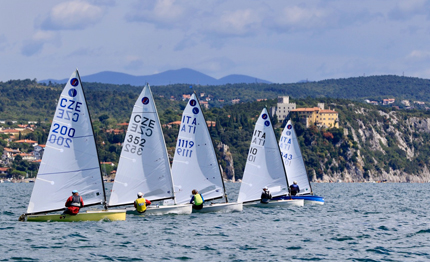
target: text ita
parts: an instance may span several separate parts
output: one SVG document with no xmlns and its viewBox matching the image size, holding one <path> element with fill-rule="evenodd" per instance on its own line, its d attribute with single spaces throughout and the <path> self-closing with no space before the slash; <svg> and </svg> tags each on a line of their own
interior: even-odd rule
<svg viewBox="0 0 430 262">
<path fill-rule="evenodd" d="M 195 134 L 197 122 L 197 120 L 195 117 L 189 116 L 183 116 L 181 128 L 180 132 L 185 132 Z"/>
<path fill-rule="evenodd" d="M 264 146 L 265 142 L 265 136 L 266 136 L 265 132 L 264 132 L 260 130 L 255 130 L 253 136 L 252 140 L 252 144 L 261 145 L 259 146 Z"/>
</svg>

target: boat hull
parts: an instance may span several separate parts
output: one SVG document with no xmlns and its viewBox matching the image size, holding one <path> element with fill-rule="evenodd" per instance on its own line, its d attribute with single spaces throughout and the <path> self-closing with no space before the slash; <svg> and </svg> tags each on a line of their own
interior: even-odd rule
<svg viewBox="0 0 430 262">
<path fill-rule="evenodd" d="M 295 196 L 291 196 L 292 199 L 303 199 L 305 205 L 324 205 L 325 201 L 323 197 L 312 195 L 297 195 Z M 290 199 L 290 196 L 281 196 L 283 197 L 276 198 L 274 199 L 279 200 Z"/>
<path fill-rule="evenodd" d="M 99 220 L 108 221 L 122 221 L 126 219 L 126 214 L 125 210 L 109 210 L 105 211 L 89 211 L 76 214 L 78 215 L 62 214 L 57 214 L 35 215 L 25 215 L 25 221 L 32 222 L 70 222 L 93 221 L 101 221 Z"/>
<path fill-rule="evenodd" d="M 257 207 L 266 208 L 279 207 L 288 206 L 286 207 L 295 206 L 304 206 L 304 200 L 302 199 L 290 199 L 286 200 L 272 200 L 268 203 L 253 202 L 244 204 L 244 206 L 249 207 Z"/>
<path fill-rule="evenodd" d="M 165 215 L 169 214 L 184 215 L 191 214 L 192 210 L 192 206 L 188 204 L 184 204 L 186 205 L 176 205 L 156 206 L 148 206 L 146 212 L 142 213 L 138 212 L 134 209 L 127 210 L 127 214 L 137 215 L 141 216 L 152 215 Z"/>
<path fill-rule="evenodd" d="M 242 212 L 243 208 L 243 204 L 241 203 L 213 203 L 215 204 L 205 205 L 204 205 L 202 209 L 199 210 L 193 209 L 192 210 L 193 213 L 203 213 L 220 212 L 224 213 L 235 212 Z"/>
</svg>

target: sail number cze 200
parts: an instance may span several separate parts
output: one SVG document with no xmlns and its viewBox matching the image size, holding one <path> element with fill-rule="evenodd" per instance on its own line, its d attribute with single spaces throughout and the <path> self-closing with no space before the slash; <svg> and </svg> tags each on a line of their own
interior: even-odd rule
<svg viewBox="0 0 430 262">
<path fill-rule="evenodd" d="M 71 144 L 73 141 L 72 139 L 75 135 L 75 129 L 69 127 L 65 125 L 61 125 L 54 122 L 52 132 L 48 139 L 48 143 L 55 144 L 69 148 L 70 148 Z M 73 100 L 62 98 L 59 104 L 60 108 L 58 108 L 57 115 L 55 115 L 55 119 L 67 120 L 71 120 L 76 123 L 78 123 L 81 110 L 82 102 L 77 102 Z"/>
</svg>

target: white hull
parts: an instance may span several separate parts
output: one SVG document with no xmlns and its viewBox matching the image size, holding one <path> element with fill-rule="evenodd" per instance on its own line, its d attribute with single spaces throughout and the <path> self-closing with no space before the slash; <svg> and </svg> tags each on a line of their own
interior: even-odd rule
<svg viewBox="0 0 430 262">
<path fill-rule="evenodd" d="M 193 209 L 192 210 L 193 213 L 201 213 L 220 212 L 224 213 L 235 212 L 241 212 L 243 209 L 243 205 L 242 203 L 238 203 L 232 202 L 234 203 L 216 203 L 208 205 L 204 205 L 202 209 L 199 210 Z"/>
<path fill-rule="evenodd" d="M 298 199 L 296 200 L 282 200 L 270 201 L 269 203 L 265 204 L 258 202 L 254 202 L 243 204 L 247 207 L 256 207 L 269 208 L 283 206 L 281 207 L 285 206 L 289 207 L 290 206 L 304 206 L 304 200 L 302 199 Z"/>
<path fill-rule="evenodd" d="M 156 206 L 148 206 L 146 212 L 142 213 L 137 212 L 135 209 L 129 209 L 127 210 L 127 214 L 139 215 L 143 216 L 150 215 L 164 215 L 169 214 L 184 215 L 191 214 L 192 210 L 192 205 L 186 204 L 182 204 L 184 205 L 176 205 Z"/>
<path fill-rule="evenodd" d="M 307 205 L 324 205 L 324 202 L 318 201 L 308 200 L 304 200 L 304 204 Z"/>
</svg>

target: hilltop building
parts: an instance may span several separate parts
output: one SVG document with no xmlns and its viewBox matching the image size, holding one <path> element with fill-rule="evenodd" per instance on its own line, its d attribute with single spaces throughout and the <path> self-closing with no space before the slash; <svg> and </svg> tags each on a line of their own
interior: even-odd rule
<svg viewBox="0 0 430 262">
<path fill-rule="evenodd" d="M 292 113 L 296 113 L 302 123 L 303 123 L 308 127 L 314 125 L 321 127 L 325 127 L 329 128 L 334 127 L 339 128 L 338 112 L 330 109 L 324 109 L 324 103 L 318 103 L 318 107 L 308 108 L 300 108 L 291 110 Z"/>
<path fill-rule="evenodd" d="M 291 111 L 295 109 L 296 109 L 296 103 L 290 103 L 289 100 L 289 96 L 278 96 L 278 100 L 276 110 L 276 114 L 279 122 L 282 123 L 286 118 L 290 112 Z"/>
</svg>

